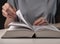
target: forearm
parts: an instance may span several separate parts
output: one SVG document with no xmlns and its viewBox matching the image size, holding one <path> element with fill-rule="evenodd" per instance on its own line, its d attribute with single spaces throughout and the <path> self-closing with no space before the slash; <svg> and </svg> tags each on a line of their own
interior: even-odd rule
<svg viewBox="0 0 60 44">
<path fill-rule="evenodd" d="M 16 21 L 14 19 L 10 18 L 6 18 L 5 25 L 4 23 L 4 28 L 8 28 L 9 26 L 8 27 L 9 23 Z"/>
</svg>

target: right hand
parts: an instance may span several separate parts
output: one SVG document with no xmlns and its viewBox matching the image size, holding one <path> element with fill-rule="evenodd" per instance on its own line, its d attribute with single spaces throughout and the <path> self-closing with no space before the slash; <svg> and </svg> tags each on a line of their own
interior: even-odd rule
<svg viewBox="0 0 60 44">
<path fill-rule="evenodd" d="M 2 13 L 4 17 L 9 18 L 16 19 L 16 9 L 12 7 L 9 3 L 5 3 L 2 7 Z"/>
</svg>

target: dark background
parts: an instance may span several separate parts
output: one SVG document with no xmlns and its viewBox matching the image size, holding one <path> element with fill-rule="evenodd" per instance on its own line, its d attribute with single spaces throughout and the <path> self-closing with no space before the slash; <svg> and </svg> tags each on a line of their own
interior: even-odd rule
<svg viewBox="0 0 60 44">
<path fill-rule="evenodd" d="M 0 29 L 3 29 L 4 28 L 5 16 L 4 18 L 1 11 L 2 9 L 2 7 L 7 0 L 0 0 Z M 60 0 L 57 0 L 58 4 L 57 2 L 57 10 L 55 18 L 56 16 L 56 23 L 59 23 L 60 21 Z"/>
<path fill-rule="evenodd" d="M 60 0 L 57 0 L 57 10 L 55 18 L 56 16 L 56 23 L 59 23 L 60 21 Z"/>
<path fill-rule="evenodd" d="M 0 0 L 0 29 L 5 28 L 3 26 L 5 21 L 5 17 L 2 16 L 2 11 L 1 13 L 2 7 L 2 5 L 7 1 L 5 0 Z"/>
</svg>

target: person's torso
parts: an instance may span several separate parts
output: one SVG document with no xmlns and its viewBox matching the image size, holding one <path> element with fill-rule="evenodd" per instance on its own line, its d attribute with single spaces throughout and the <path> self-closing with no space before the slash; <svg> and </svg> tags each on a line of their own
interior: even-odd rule
<svg viewBox="0 0 60 44">
<path fill-rule="evenodd" d="M 27 20 L 31 23 L 32 23 L 38 18 L 44 15 L 44 13 L 47 9 L 46 10 L 47 6 L 47 0 L 18 0 L 18 7 L 19 5 L 18 9 L 20 9 L 25 19 Z"/>
<path fill-rule="evenodd" d="M 17 10 L 20 9 L 22 13 L 22 14 L 27 21 L 29 21 L 30 23 L 33 23 L 35 20 L 38 19 L 39 17 L 43 17 L 43 16 L 45 17 L 48 16 L 48 14 L 50 14 L 50 13 L 55 13 L 54 9 L 55 9 L 56 5 L 55 5 L 56 2 L 55 2 L 56 0 L 8 0 L 11 1 L 10 3 L 13 1 L 14 3 L 13 3 L 14 5 L 17 8 Z M 54 7 L 54 8 L 53 7 Z M 53 9 L 52 8 L 53 8 Z M 53 11 L 54 11 L 54 12 Z"/>
</svg>

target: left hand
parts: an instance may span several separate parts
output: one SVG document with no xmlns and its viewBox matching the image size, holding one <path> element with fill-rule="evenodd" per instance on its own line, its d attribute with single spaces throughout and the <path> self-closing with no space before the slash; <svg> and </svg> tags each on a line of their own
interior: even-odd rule
<svg viewBox="0 0 60 44">
<path fill-rule="evenodd" d="M 40 25 L 44 25 L 48 24 L 47 20 L 42 17 L 38 18 L 40 19 L 34 20 L 36 21 L 32 24 L 38 26 Z"/>
</svg>

